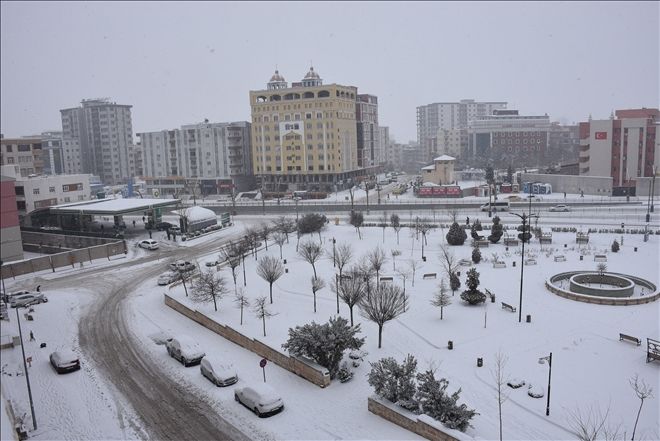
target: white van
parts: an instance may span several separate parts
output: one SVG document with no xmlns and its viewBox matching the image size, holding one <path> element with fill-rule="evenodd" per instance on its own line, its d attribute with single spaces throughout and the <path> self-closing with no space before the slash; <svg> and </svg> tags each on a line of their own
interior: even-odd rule
<svg viewBox="0 0 660 441">
<path fill-rule="evenodd" d="M 497 202 L 493 202 L 487 203 L 481 206 L 481 211 L 491 211 L 495 212 L 500 211 L 509 211 L 510 209 L 510 203 L 507 201 L 495 201 Z"/>
</svg>

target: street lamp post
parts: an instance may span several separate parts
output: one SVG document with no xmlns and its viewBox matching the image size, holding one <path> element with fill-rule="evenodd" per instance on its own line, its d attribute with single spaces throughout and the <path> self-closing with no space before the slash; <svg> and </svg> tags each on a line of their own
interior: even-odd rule
<svg viewBox="0 0 660 441">
<path fill-rule="evenodd" d="M 7 293 L 6 292 L 4 281 L 4 277 L 2 273 L 2 267 L 4 263 L 1 259 L 0 261 L 0 278 L 2 285 L 2 292 L 3 296 L 6 296 Z"/>
<path fill-rule="evenodd" d="M 547 395 L 546 416 L 549 416 L 550 412 L 550 402 L 551 380 L 552 358 L 552 352 L 550 352 L 549 356 L 539 358 L 539 364 L 545 364 L 546 360 L 548 363 L 549 367 L 548 386 Z"/>
<path fill-rule="evenodd" d="M 29 372 L 27 366 L 26 360 L 23 340 L 22 336 L 22 332 L 19 313 L 20 306 L 17 306 L 16 309 L 17 320 L 19 332 L 19 336 L 21 341 L 22 356 L 27 386 L 28 394 L 30 405 L 33 424 L 33 430 L 37 430 L 37 424 L 34 410 L 34 406 L 32 396 L 30 383 L 29 378 Z"/>
<path fill-rule="evenodd" d="M 524 212 L 522 215 L 515 213 L 509 213 L 520 218 L 522 222 L 522 241 L 521 264 L 520 286 L 519 305 L 519 323 L 521 322 L 522 312 L 523 281 L 524 279 L 524 253 L 525 241 L 527 237 L 527 228 L 526 227 L 529 220 L 529 234 L 531 240 L 531 213 L 528 217 Z M 530 201 L 530 208 L 531 206 L 531 199 Z"/>
</svg>

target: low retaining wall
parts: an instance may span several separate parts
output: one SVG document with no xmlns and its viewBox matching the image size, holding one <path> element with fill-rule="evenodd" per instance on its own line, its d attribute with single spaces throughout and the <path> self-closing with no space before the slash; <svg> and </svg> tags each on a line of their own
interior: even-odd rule
<svg viewBox="0 0 660 441">
<path fill-rule="evenodd" d="M 545 285 L 549 291 L 561 297 L 576 301 L 595 304 L 620 306 L 637 305 L 649 303 L 660 299 L 660 293 L 655 285 L 644 279 L 628 275 L 616 273 L 608 273 L 629 279 L 636 283 L 649 289 L 651 293 L 642 297 L 633 297 L 623 298 L 605 297 L 575 293 L 555 286 L 556 282 L 569 279 L 575 275 L 585 273 L 582 271 L 572 271 L 570 272 L 560 273 L 553 276 L 546 280 Z"/>
<path fill-rule="evenodd" d="M 403 409 L 397 409 L 396 405 L 387 403 L 376 397 L 368 397 L 368 410 L 373 413 L 399 426 L 425 438 L 434 441 L 458 441 L 471 439 L 459 431 L 446 428 L 442 429 L 438 427 L 442 424 L 434 421 L 426 415 L 416 415 Z"/>
<path fill-rule="evenodd" d="M 44 270 L 50 270 L 54 273 L 56 268 L 87 262 L 91 262 L 96 259 L 107 258 L 114 255 L 125 254 L 127 250 L 125 241 L 116 241 L 86 248 L 70 250 L 65 252 L 35 258 L 18 262 L 10 263 L 3 265 L 1 270 L 3 279 Z"/>
<path fill-rule="evenodd" d="M 164 294 L 164 300 L 165 304 L 178 312 L 237 345 L 241 346 L 262 357 L 295 374 L 323 388 L 330 384 L 330 377 L 328 371 L 324 368 L 296 357 L 290 356 L 274 349 L 258 340 L 250 338 L 228 326 L 223 325 L 213 320 L 197 310 L 194 310 L 184 305 L 166 294 Z"/>
</svg>

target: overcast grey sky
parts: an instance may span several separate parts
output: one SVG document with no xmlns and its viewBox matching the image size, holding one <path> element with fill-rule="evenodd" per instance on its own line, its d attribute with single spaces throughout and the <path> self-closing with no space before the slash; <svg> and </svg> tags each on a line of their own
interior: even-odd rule
<svg viewBox="0 0 660 441">
<path fill-rule="evenodd" d="M 380 124 L 389 126 L 394 137 L 401 142 L 416 139 L 416 105 L 470 98 L 488 101 L 505 101 L 525 114 L 549 114 L 553 120 L 568 122 L 607 117 L 614 108 L 657 107 L 659 98 L 659 2 L 596 2 L 574 3 L 476 2 L 472 3 L 316 2 L 186 3 L 162 2 L 1 2 L 1 131 L 6 136 L 23 136 L 61 127 L 59 109 L 77 106 L 83 98 L 108 97 L 121 104 L 132 104 L 134 132 L 169 129 L 208 118 L 212 122 L 250 120 L 249 91 L 263 88 L 277 66 L 288 82 L 300 80 L 307 71 L 311 60 L 325 82 L 357 86 L 360 93 L 378 95 Z"/>
</svg>

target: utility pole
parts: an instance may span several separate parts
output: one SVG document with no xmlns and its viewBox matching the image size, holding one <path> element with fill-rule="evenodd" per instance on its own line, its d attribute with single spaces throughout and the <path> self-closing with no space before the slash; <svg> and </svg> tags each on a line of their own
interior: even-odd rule
<svg viewBox="0 0 660 441">
<path fill-rule="evenodd" d="M 520 215 L 516 213 L 509 213 L 520 218 L 522 222 L 522 241 L 521 264 L 520 284 L 519 305 L 519 323 L 521 323 L 522 313 L 523 281 L 524 283 L 524 257 L 525 241 L 527 237 L 527 231 L 529 228 L 529 235 L 531 241 L 531 214 L 528 216 L 524 214 Z M 531 212 L 531 198 L 530 200 L 530 214 Z M 529 223 L 529 226 L 526 225 Z"/>
<path fill-rule="evenodd" d="M 16 307 L 17 322 L 19 330 L 19 334 L 21 342 L 22 355 L 25 374 L 31 411 L 32 418 L 33 424 L 33 430 L 37 431 L 37 424 L 34 410 L 33 397 L 32 399 L 31 388 L 29 378 L 29 372 L 27 366 L 21 328 L 19 312 L 20 307 Z"/>
</svg>

